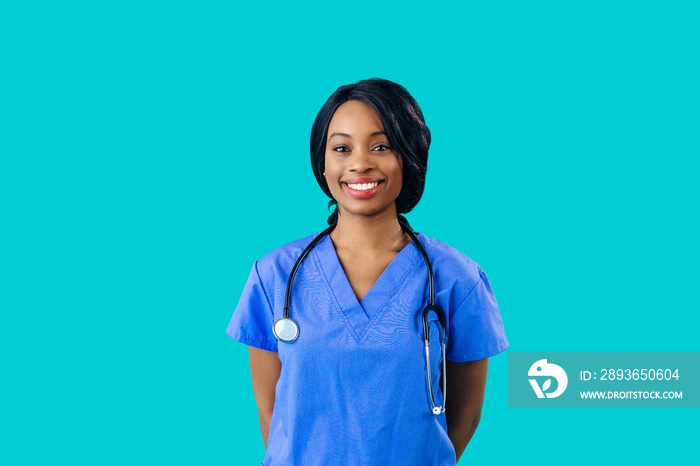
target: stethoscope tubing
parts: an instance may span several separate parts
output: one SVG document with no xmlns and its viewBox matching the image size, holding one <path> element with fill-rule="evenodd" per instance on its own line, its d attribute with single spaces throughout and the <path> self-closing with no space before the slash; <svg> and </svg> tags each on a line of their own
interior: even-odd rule
<svg viewBox="0 0 700 466">
<path fill-rule="evenodd" d="M 291 291 L 293 280 L 297 270 L 306 256 L 315 245 L 326 235 L 333 231 L 337 225 L 337 222 L 328 227 L 315 237 L 305 249 L 297 260 L 290 274 L 287 285 L 284 305 L 283 318 L 289 318 L 289 310 L 291 298 Z"/>
<path fill-rule="evenodd" d="M 304 250 L 293 267 L 288 280 L 285 296 L 283 315 L 284 318 L 289 318 L 289 311 L 291 299 L 291 289 L 294 277 L 303 260 L 313 247 L 326 235 L 335 229 L 337 222 L 324 230 L 311 241 Z M 431 262 L 423 246 L 409 226 L 400 220 L 399 223 L 402 228 L 413 240 L 418 248 L 424 259 L 428 270 L 429 280 L 429 305 L 435 306 L 435 301 L 434 278 Z"/>
<path fill-rule="evenodd" d="M 435 288 L 433 271 L 431 262 L 422 244 L 418 239 L 416 235 L 407 224 L 399 220 L 400 227 L 411 237 L 424 259 L 428 270 L 429 282 L 429 303 L 423 311 L 422 316 L 427 373 L 426 372 L 427 386 L 432 407 L 432 412 L 437 415 L 445 412 L 446 390 L 446 355 L 447 327 L 444 311 L 435 303 Z M 295 275 L 303 260 L 320 240 L 336 228 L 337 222 L 324 230 L 309 243 L 297 260 L 289 276 L 285 296 L 283 316 L 275 321 L 273 325 L 273 332 L 279 341 L 290 343 L 298 337 L 299 333 L 298 324 L 289 317 L 291 298 L 291 289 Z M 435 402 L 430 371 L 429 345 L 430 341 L 430 330 L 428 322 L 428 314 L 431 310 L 436 313 L 442 328 L 442 337 L 441 341 L 442 359 L 443 402 L 442 406 L 437 406 Z"/>
</svg>

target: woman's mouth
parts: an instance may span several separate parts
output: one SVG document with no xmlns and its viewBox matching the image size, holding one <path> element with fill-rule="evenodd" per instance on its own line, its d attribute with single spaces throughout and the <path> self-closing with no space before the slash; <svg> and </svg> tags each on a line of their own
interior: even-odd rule
<svg viewBox="0 0 700 466">
<path fill-rule="evenodd" d="M 363 199 L 373 196 L 378 191 L 380 186 L 385 180 L 379 180 L 381 181 L 370 183 L 362 183 L 354 184 L 342 183 L 345 187 L 346 191 L 353 197 Z"/>
</svg>

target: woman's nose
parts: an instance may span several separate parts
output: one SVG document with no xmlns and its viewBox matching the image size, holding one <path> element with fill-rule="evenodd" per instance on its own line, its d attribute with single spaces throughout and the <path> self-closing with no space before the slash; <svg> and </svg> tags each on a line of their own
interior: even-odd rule
<svg viewBox="0 0 700 466">
<path fill-rule="evenodd" d="M 365 149 L 359 149 L 354 151 L 353 151 L 348 161 L 348 169 L 351 171 L 364 171 L 368 169 L 375 168 L 376 165 L 369 150 Z"/>
</svg>

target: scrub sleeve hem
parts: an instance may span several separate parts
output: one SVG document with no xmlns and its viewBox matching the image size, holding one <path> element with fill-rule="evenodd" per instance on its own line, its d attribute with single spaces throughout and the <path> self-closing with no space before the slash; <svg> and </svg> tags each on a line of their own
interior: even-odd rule
<svg viewBox="0 0 700 466">
<path fill-rule="evenodd" d="M 507 341 L 500 344 L 494 349 L 485 351 L 478 353 L 455 357 L 451 358 L 447 356 L 446 360 L 452 362 L 465 362 L 478 360 L 494 356 L 504 351 L 509 347 L 509 343 Z"/>
<path fill-rule="evenodd" d="M 268 351 L 277 353 L 278 351 L 275 343 L 272 343 L 267 340 L 248 336 L 236 331 L 228 331 L 227 329 L 226 333 L 232 338 L 245 345 Z"/>
</svg>

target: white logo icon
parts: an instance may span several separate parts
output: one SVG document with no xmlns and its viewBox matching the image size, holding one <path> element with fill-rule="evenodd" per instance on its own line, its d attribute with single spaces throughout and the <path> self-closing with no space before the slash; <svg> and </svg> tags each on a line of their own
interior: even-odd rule
<svg viewBox="0 0 700 466">
<path fill-rule="evenodd" d="M 540 387 L 535 379 L 529 379 L 529 381 L 538 398 L 555 398 L 562 394 L 566 389 L 568 382 L 568 378 L 565 371 L 559 366 L 555 364 L 551 364 L 547 363 L 547 359 L 543 359 L 534 363 L 530 368 L 528 372 L 528 376 L 545 376 L 554 377 L 557 381 L 557 387 L 555 391 L 550 393 L 546 393 L 551 384 L 551 379 L 547 379 L 541 388 Z"/>
</svg>

